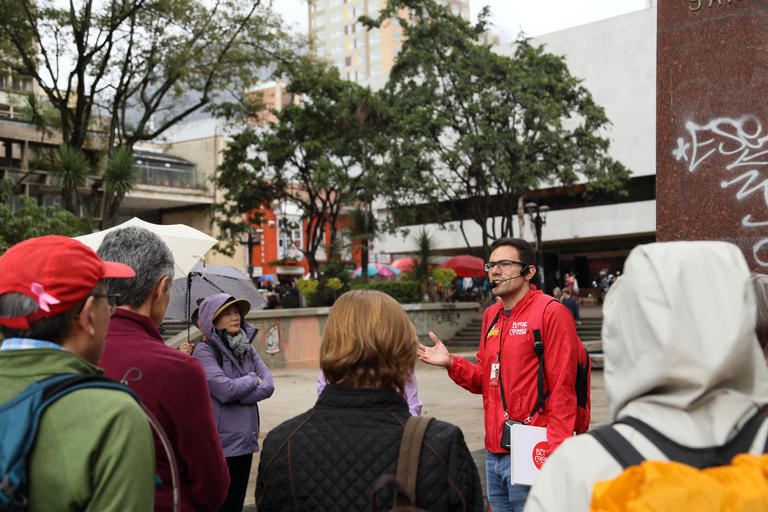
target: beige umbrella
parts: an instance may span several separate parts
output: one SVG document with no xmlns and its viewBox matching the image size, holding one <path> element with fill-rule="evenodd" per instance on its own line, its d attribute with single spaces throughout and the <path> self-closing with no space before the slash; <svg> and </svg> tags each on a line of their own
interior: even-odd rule
<svg viewBox="0 0 768 512">
<path fill-rule="evenodd" d="M 107 233 L 128 227 L 135 226 L 144 228 L 158 235 L 167 244 L 173 255 L 175 261 L 176 277 L 186 276 L 210 248 L 217 244 L 217 240 L 198 230 L 183 224 L 167 225 L 159 225 L 147 222 L 135 217 L 128 221 L 112 228 L 75 238 L 94 250 L 98 249 Z"/>
</svg>

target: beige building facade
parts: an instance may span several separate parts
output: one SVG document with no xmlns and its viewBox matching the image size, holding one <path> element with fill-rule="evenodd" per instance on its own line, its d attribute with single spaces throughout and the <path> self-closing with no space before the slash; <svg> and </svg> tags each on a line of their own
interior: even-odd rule
<svg viewBox="0 0 768 512">
<path fill-rule="evenodd" d="M 386 4 L 386 0 L 317 0 L 309 6 L 309 34 L 314 37 L 314 50 L 316 54 L 333 62 L 340 71 L 342 78 L 360 83 L 369 81 L 370 78 L 389 74 L 402 47 L 403 37 L 402 30 L 397 19 L 387 20 L 380 28 L 369 31 L 357 20 L 364 15 L 377 19 L 381 10 Z M 451 9 L 452 13 L 469 20 L 469 0 L 439 0 L 439 3 Z"/>
</svg>

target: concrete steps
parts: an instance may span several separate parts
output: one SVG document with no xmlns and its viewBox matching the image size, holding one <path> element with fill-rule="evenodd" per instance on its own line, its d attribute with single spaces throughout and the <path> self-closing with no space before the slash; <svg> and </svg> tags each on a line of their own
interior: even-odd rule
<svg viewBox="0 0 768 512">
<path fill-rule="evenodd" d="M 186 331 L 187 327 L 187 323 L 183 321 L 177 320 L 165 320 L 162 324 L 165 329 L 163 336 L 164 340 L 168 340 L 174 336 L 181 332 Z"/>
<path fill-rule="evenodd" d="M 592 360 L 592 367 L 595 369 L 603 369 L 603 362 L 601 332 L 602 326 L 602 317 L 582 317 L 582 324 L 577 327 L 577 332 Z M 478 314 L 478 317 L 470 322 L 466 327 L 444 342 L 449 351 L 454 352 L 476 350 L 482 336 L 482 316 Z"/>
</svg>

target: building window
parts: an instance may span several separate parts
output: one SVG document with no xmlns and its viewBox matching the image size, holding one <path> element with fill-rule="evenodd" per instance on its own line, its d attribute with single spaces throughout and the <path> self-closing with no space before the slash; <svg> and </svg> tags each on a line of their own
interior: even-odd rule
<svg viewBox="0 0 768 512">
<path fill-rule="evenodd" d="M 468 19 L 469 19 L 469 12 L 467 7 L 462 7 L 461 10 L 461 14 L 463 18 Z"/>
<path fill-rule="evenodd" d="M 321 45 L 317 47 L 317 55 L 322 57 L 326 55 L 327 53 L 327 48 L 325 45 Z"/>
<path fill-rule="evenodd" d="M 346 59 L 342 57 L 342 58 L 335 59 L 334 63 L 337 68 L 341 68 L 344 67 Z"/>
<path fill-rule="evenodd" d="M 320 30 L 322 31 L 317 31 L 315 35 L 316 35 L 318 41 L 323 41 L 326 39 L 327 33 L 325 30 Z"/>
<path fill-rule="evenodd" d="M 280 260 L 284 258 L 291 259 L 300 259 L 302 254 L 300 249 L 303 247 L 303 231 L 301 228 L 301 218 L 297 216 L 288 216 L 277 219 L 277 242 L 278 252 L 277 256 Z"/>
<path fill-rule="evenodd" d="M 344 0 L 330 0 L 329 3 L 329 7 L 334 7 L 345 4 L 344 3 Z"/>
<path fill-rule="evenodd" d="M 315 18 L 315 27 L 323 27 L 325 24 L 325 16 L 323 13 Z"/>
<path fill-rule="evenodd" d="M 460 9 L 459 5 L 453 4 L 451 6 L 451 10 L 452 14 L 457 15 L 459 15 Z"/>
<path fill-rule="evenodd" d="M 371 76 L 381 75 L 383 71 L 382 69 L 382 65 L 378 63 L 378 65 L 371 66 Z"/>
<path fill-rule="evenodd" d="M 337 54 L 342 53 L 347 50 L 346 49 L 346 42 L 343 41 L 335 43 L 330 47 L 330 53 L 333 54 Z"/>
<path fill-rule="evenodd" d="M 401 33 L 396 31 L 394 31 L 393 34 L 393 42 L 399 43 L 401 40 Z"/>
<path fill-rule="evenodd" d="M 330 16 L 329 23 L 332 24 L 344 20 L 345 16 L 345 11 L 338 11 L 330 14 Z"/>
<path fill-rule="evenodd" d="M 358 50 L 359 49 L 365 48 L 365 37 L 360 37 L 355 40 L 355 46 Z"/>
<path fill-rule="evenodd" d="M 371 61 L 380 61 L 382 57 L 382 53 L 380 48 L 375 48 L 377 49 L 372 49 L 370 52 L 370 57 Z"/>
<path fill-rule="evenodd" d="M 343 26 L 339 26 L 341 27 L 337 27 L 330 30 L 330 39 L 334 39 L 345 36 L 345 31 Z"/>
<path fill-rule="evenodd" d="M 355 55 L 355 65 L 358 65 L 363 64 L 366 62 L 366 58 L 364 53 L 360 53 L 362 54 Z"/>
<path fill-rule="evenodd" d="M 369 34 L 369 41 L 371 45 L 379 44 L 381 41 L 381 35 L 380 31 L 378 29 L 371 31 Z"/>
<path fill-rule="evenodd" d="M 396 47 L 393 50 L 393 58 L 396 59 L 400 53 L 401 51 L 401 49 Z"/>
</svg>

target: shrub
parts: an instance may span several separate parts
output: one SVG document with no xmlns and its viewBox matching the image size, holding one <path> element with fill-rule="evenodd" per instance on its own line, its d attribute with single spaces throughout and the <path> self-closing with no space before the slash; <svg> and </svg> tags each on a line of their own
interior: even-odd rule
<svg viewBox="0 0 768 512">
<path fill-rule="evenodd" d="M 353 285 L 350 289 L 370 289 L 380 291 L 389 295 L 402 304 L 417 303 L 421 302 L 419 294 L 419 284 L 414 281 L 383 281 L 385 282 L 364 283 Z"/>
<path fill-rule="evenodd" d="M 314 279 L 300 279 L 297 283 L 302 293 L 308 302 L 310 302 L 318 289 L 319 281 Z"/>
</svg>

